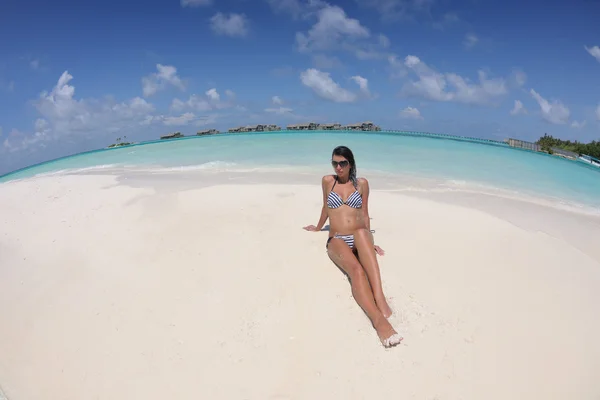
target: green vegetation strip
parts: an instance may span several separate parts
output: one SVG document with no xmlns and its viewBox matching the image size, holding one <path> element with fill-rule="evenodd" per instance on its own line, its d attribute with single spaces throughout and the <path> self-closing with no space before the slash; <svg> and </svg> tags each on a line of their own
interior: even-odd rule
<svg viewBox="0 0 600 400">
<path fill-rule="evenodd" d="M 543 151 L 548 151 L 553 147 L 574 152 L 578 154 L 585 154 L 596 158 L 600 158 L 600 141 L 593 141 L 588 143 L 572 142 L 569 140 L 562 140 L 546 134 L 535 143 L 540 145 Z"/>
</svg>

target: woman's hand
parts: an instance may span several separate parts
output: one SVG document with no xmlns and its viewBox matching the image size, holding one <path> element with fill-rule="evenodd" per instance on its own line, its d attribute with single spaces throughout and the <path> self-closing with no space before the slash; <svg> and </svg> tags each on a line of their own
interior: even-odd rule
<svg viewBox="0 0 600 400">
<path fill-rule="evenodd" d="M 378 245 L 374 245 L 375 252 L 379 255 L 382 256 L 385 254 L 384 250 L 379 247 Z"/>
<path fill-rule="evenodd" d="M 306 230 L 308 231 L 312 231 L 315 232 L 319 231 L 315 225 L 309 225 L 302 228 Z"/>
</svg>

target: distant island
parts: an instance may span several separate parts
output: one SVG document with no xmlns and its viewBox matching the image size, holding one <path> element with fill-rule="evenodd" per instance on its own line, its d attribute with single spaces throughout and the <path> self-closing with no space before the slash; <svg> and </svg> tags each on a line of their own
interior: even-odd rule
<svg viewBox="0 0 600 400">
<path fill-rule="evenodd" d="M 512 147 L 545 153 L 571 159 L 578 159 L 593 165 L 600 166 L 600 142 L 596 141 L 585 143 L 566 141 L 558 139 L 546 133 L 535 142 L 530 142 L 512 138 L 506 139 L 502 141 Z M 345 125 L 338 123 L 322 123 L 311 122 L 287 125 L 285 129 L 275 124 L 261 124 L 241 126 L 228 129 L 227 133 L 259 132 L 280 131 L 284 130 L 291 131 L 335 131 L 339 130 L 348 131 L 368 131 L 377 132 L 382 130 L 379 126 L 369 121 Z M 197 132 L 195 136 L 213 135 L 225 133 L 215 129 L 205 129 Z M 160 136 L 161 140 L 181 138 L 186 136 L 179 131 Z M 124 141 L 126 136 L 122 138 L 117 138 L 116 143 L 110 145 L 109 148 L 130 145 L 134 143 Z M 453 136 L 421 132 L 419 134 L 426 136 Z M 493 140 L 481 139 L 491 142 L 501 142 Z M 475 140 L 478 138 L 465 138 Z"/>
<path fill-rule="evenodd" d="M 123 140 L 127 139 L 125 135 L 122 140 L 120 137 L 116 139 L 116 142 L 108 146 L 108 148 L 111 148 L 123 146 L 127 146 L 133 144 L 133 142 L 128 142 Z"/>
<path fill-rule="evenodd" d="M 286 130 L 337 130 L 360 131 L 381 131 L 381 128 L 369 121 L 366 122 L 344 125 L 337 123 L 329 123 L 321 124 L 313 122 L 287 125 Z M 242 126 L 228 129 L 227 133 L 257 132 L 280 131 L 283 129 L 279 126 L 274 124 L 258 124 L 254 125 Z M 175 132 L 160 136 L 160 140 L 164 140 L 185 137 L 181 132 Z M 223 133 L 215 129 L 197 131 L 197 136 L 218 134 Z"/>
<path fill-rule="evenodd" d="M 541 149 L 550 153 L 556 148 L 572 152 L 581 155 L 587 155 L 595 158 L 600 159 L 600 141 L 593 141 L 589 143 L 581 143 L 577 141 L 572 142 L 569 140 L 565 141 L 554 137 L 546 133 L 535 142 L 542 147 Z"/>
</svg>

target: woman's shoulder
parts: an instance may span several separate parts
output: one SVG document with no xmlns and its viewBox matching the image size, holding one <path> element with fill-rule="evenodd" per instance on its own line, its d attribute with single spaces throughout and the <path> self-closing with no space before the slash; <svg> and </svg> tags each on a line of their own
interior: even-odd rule
<svg viewBox="0 0 600 400">
<path fill-rule="evenodd" d="M 322 183 L 333 183 L 334 181 L 334 176 L 330 174 L 326 175 L 325 174 L 322 178 Z"/>
</svg>

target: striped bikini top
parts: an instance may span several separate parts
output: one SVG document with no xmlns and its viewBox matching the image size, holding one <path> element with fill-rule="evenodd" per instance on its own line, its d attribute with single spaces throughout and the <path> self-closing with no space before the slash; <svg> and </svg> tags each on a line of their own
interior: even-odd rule
<svg viewBox="0 0 600 400">
<path fill-rule="evenodd" d="M 338 208 L 345 204 L 353 208 L 357 208 L 357 209 L 362 207 L 362 197 L 360 193 L 356 190 L 351 194 L 345 202 L 343 200 L 341 196 L 337 193 L 332 190 L 337 182 L 337 175 L 334 184 L 331 190 L 328 195 L 327 199 L 327 203 L 329 208 Z"/>
</svg>

